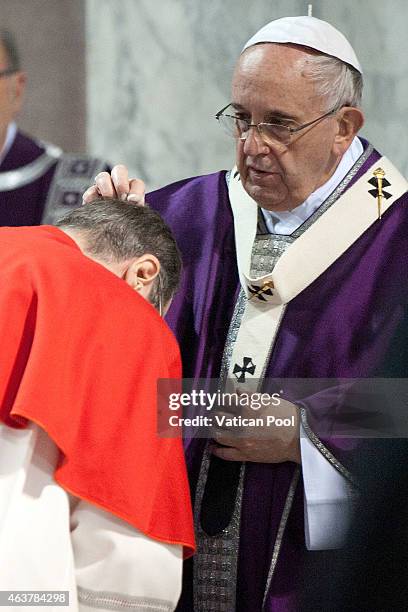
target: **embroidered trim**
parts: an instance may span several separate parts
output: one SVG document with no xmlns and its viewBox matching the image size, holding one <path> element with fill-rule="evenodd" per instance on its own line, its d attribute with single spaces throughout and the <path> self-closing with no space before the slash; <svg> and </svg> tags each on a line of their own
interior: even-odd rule
<svg viewBox="0 0 408 612">
<path fill-rule="evenodd" d="M 44 153 L 32 162 L 18 169 L 2 172 L 0 172 L 0 192 L 15 190 L 33 182 L 45 173 L 62 155 L 62 150 L 54 145 L 42 142 L 41 144 L 45 149 Z"/>
<path fill-rule="evenodd" d="M 293 475 L 292 479 L 279 525 L 271 560 L 270 568 L 268 573 L 262 606 L 262 610 L 264 610 L 268 593 L 274 573 L 278 559 L 289 514 L 293 504 L 294 497 L 300 474 L 300 467 L 297 466 Z"/>
<path fill-rule="evenodd" d="M 133 595 L 125 595 L 122 593 L 114 593 L 110 591 L 95 591 L 78 586 L 78 601 L 83 604 L 92 608 L 101 608 L 104 610 L 141 610 L 145 612 L 172 612 L 174 605 L 169 601 L 165 601 L 161 599 L 155 599 L 151 597 L 137 597 Z"/>
<path fill-rule="evenodd" d="M 327 448 L 319 439 L 312 430 L 309 425 L 307 421 L 307 413 L 304 407 L 299 407 L 299 409 L 302 425 L 307 435 L 311 441 L 320 452 L 331 464 L 335 469 L 351 483 L 355 486 L 357 484 L 353 476 L 334 456 Z"/>
<path fill-rule="evenodd" d="M 227 336 L 222 361 L 220 375 L 220 386 L 222 387 L 225 385 L 228 375 L 232 355 L 235 342 L 237 337 L 241 322 L 245 309 L 247 298 L 244 290 L 241 287 L 234 310 Z"/>
<path fill-rule="evenodd" d="M 340 197 L 345 189 L 366 161 L 373 151 L 373 147 L 370 143 L 367 148 L 353 166 L 347 174 L 328 198 L 300 227 L 291 234 L 292 237 L 297 238 L 319 219 Z"/>
<path fill-rule="evenodd" d="M 107 165 L 101 159 L 89 157 L 85 155 L 64 154 L 61 158 L 54 174 L 52 182 L 49 189 L 42 219 L 42 224 L 53 224 L 61 217 L 82 204 L 82 196 L 85 190 L 93 183 L 95 175 L 104 169 Z"/>
<path fill-rule="evenodd" d="M 133 596 L 107 591 L 95 591 L 78 586 L 77 589 L 79 602 L 93 608 L 100 608 L 108 610 L 135 610 L 145 612 L 172 612 L 174 609 L 173 603 L 157 599 Z"/>
<path fill-rule="evenodd" d="M 230 524 L 219 535 L 209 536 L 201 529 L 200 514 L 211 456 L 207 444 L 203 456 L 196 488 L 196 498 L 194 506 L 194 521 L 196 528 L 197 551 L 194 561 L 194 576 L 193 583 L 194 611 L 199 612 L 230 612 L 235 609 L 236 587 L 238 564 L 240 521 L 245 472 L 245 463 L 241 465 L 240 476 L 236 496 L 235 506 Z M 245 293 L 242 288 L 236 302 L 227 337 L 222 360 L 219 388 L 224 388 L 227 378 L 234 344 L 237 336 L 247 300 Z"/>
<path fill-rule="evenodd" d="M 233 514 L 230 523 L 221 533 L 214 536 L 208 536 L 201 527 L 200 512 L 211 456 L 207 446 L 204 452 L 198 483 L 194 513 L 194 519 L 196 527 L 197 551 L 194 563 L 194 612 L 230 612 L 236 608 L 236 587 L 238 564 L 239 543 L 241 510 L 244 484 L 245 464 L 241 465 L 240 475 Z"/>
<path fill-rule="evenodd" d="M 268 234 L 262 234 L 256 236 L 251 256 L 251 263 L 250 278 L 258 278 L 264 276 L 268 271 L 272 271 L 279 259 L 287 249 L 296 239 L 291 236 Z"/>
</svg>

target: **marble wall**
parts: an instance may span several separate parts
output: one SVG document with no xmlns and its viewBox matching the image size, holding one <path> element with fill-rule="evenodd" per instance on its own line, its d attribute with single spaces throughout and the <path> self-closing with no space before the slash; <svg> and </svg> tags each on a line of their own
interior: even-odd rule
<svg viewBox="0 0 408 612">
<path fill-rule="evenodd" d="M 20 127 L 34 136 L 54 143 L 69 151 L 84 151 L 86 143 L 85 48 L 84 15 L 84 0 L 0 0 L 0 28 L 9 29 L 14 33 L 22 56 L 22 65 L 27 74 L 27 86 L 24 107 L 19 122 Z"/>
<path fill-rule="evenodd" d="M 346 34 L 356 51 L 364 70 L 365 79 L 364 107 L 366 115 L 366 124 L 362 134 L 369 138 L 408 178 L 408 40 L 407 36 L 408 20 L 408 3 L 404 0 L 360 0 L 356 2 L 349 0 L 321 0 L 316 7 L 315 16 L 331 22 Z"/>
<path fill-rule="evenodd" d="M 196 0 L 86 0 L 86 28 L 88 85 L 88 147 L 93 152 L 115 162 L 121 161 L 129 165 L 133 175 L 143 178 L 150 189 L 184 177 L 230 167 L 233 162 L 233 143 L 224 136 L 213 117 L 216 111 L 228 102 L 231 73 L 236 59 L 245 41 L 261 26 L 269 20 L 287 15 L 306 14 L 308 3 L 300 0 L 208 0 L 204 2 Z M 389 0 L 385 3 L 375 0 L 320 0 L 313 3 L 314 15 L 328 20 L 349 37 L 366 71 L 366 90 L 365 103 L 368 119 L 363 133 L 408 174 L 408 152 L 405 121 L 408 111 L 408 43 L 405 35 L 408 7 L 406 0 Z"/>
</svg>

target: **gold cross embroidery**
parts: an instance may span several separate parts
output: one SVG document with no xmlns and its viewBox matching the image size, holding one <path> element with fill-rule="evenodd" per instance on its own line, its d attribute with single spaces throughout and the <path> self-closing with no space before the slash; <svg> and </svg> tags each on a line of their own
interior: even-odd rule
<svg viewBox="0 0 408 612">
<path fill-rule="evenodd" d="M 381 208 L 382 204 L 382 200 L 384 196 L 383 191 L 383 180 L 385 176 L 385 171 L 381 168 L 377 168 L 373 173 L 375 177 L 377 180 L 377 186 L 378 192 L 377 196 L 378 212 L 378 219 L 381 219 L 382 215 L 382 211 Z"/>
<path fill-rule="evenodd" d="M 249 301 L 256 297 L 260 297 L 261 295 L 269 290 L 274 288 L 274 283 L 270 280 L 266 281 L 263 285 L 258 291 L 254 292 L 253 293 L 249 299 Z"/>
</svg>

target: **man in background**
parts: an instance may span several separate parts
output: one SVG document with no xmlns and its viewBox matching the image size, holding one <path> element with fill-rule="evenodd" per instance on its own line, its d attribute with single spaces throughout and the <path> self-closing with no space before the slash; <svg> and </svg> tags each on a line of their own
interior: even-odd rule
<svg viewBox="0 0 408 612">
<path fill-rule="evenodd" d="M 57 146 L 35 140 L 19 131 L 15 121 L 21 108 L 25 88 L 26 76 L 22 69 L 19 53 L 13 35 L 8 31 L 0 29 L 0 225 L 16 226 L 21 225 L 35 225 L 43 223 L 54 223 L 56 219 L 80 204 L 83 190 L 100 170 L 106 169 L 106 165 L 102 160 L 84 155 L 63 153 Z"/>
<path fill-rule="evenodd" d="M 156 380 L 181 377 L 181 366 L 177 342 L 159 313 L 165 314 L 178 284 L 181 266 L 178 250 L 170 231 L 156 212 L 114 200 L 105 200 L 74 211 L 60 221 L 59 226 L 0 228 L 0 334 L 2 341 L 0 373 L 0 591 L 69 591 L 70 610 L 132 609 L 161 612 L 174 610 L 181 590 L 182 558 L 193 553 L 194 541 L 190 496 L 181 439 L 157 437 Z M 1 604 L 25 604 L 17 599 Z M 60 600 L 50 599 L 57 610 Z"/>
</svg>

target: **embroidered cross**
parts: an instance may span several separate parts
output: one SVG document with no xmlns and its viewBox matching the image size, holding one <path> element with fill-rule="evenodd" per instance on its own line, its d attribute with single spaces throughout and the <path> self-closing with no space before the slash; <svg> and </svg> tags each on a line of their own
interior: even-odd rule
<svg viewBox="0 0 408 612">
<path fill-rule="evenodd" d="M 68 191 L 63 193 L 62 198 L 62 205 L 74 208 L 75 207 L 79 206 L 82 200 L 82 193 L 74 191 Z"/>
<path fill-rule="evenodd" d="M 367 182 L 376 188 L 368 191 L 373 197 L 377 198 L 378 210 L 378 219 L 381 219 L 382 215 L 381 207 L 383 196 L 387 199 L 393 195 L 384 190 L 383 187 L 390 187 L 391 185 L 388 180 L 384 178 L 385 176 L 385 172 L 382 168 L 378 168 L 373 172 L 374 176 Z"/>
<path fill-rule="evenodd" d="M 248 373 L 254 375 L 256 368 L 255 364 L 253 363 L 252 358 L 248 357 L 243 357 L 243 363 L 242 367 L 237 364 L 234 365 L 233 374 L 235 375 L 238 382 L 241 383 L 245 382 L 245 374 Z"/>
<path fill-rule="evenodd" d="M 266 296 L 272 297 L 274 295 L 272 289 L 274 285 L 272 281 L 266 281 L 261 287 L 254 285 L 248 287 L 249 292 L 253 295 L 249 298 L 251 300 L 256 297 L 258 299 L 262 301 L 267 301 Z"/>
<path fill-rule="evenodd" d="M 74 161 L 71 165 L 70 169 L 71 173 L 75 175 L 82 174 L 89 174 L 90 170 L 90 161 L 88 160 L 83 159 L 79 159 Z"/>
</svg>

